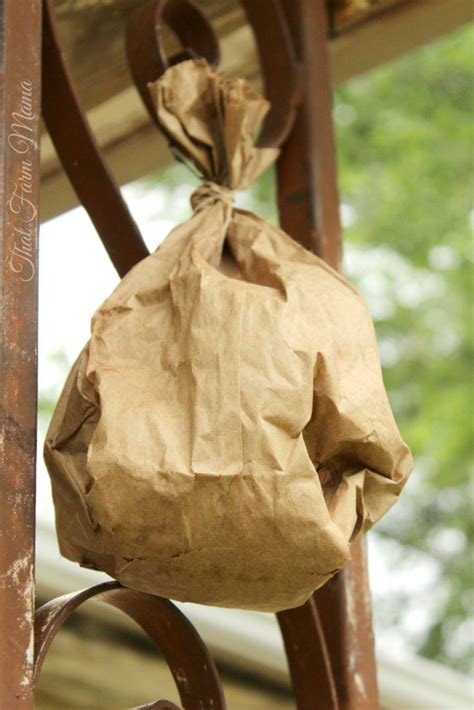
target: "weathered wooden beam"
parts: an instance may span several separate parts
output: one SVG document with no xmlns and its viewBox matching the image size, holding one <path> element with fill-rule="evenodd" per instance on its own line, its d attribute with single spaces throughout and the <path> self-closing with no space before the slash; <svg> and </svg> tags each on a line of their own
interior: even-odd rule
<svg viewBox="0 0 474 710">
<path fill-rule="evenodd" d="M 333 84 L 338 85 L 349 79 L 395 59 L 423 45 L 436 41 L 474 19 L 474 7 L 471 0 L 405 0 L 394 4 L 387 5 L 386 9 L 370 16 L 367 20 L 355 26 L 349 31 L 339 34 L 331 43 L 331 59 Z"/>
<path fill-rule="evenodd" d="M 162 138 L 151 126 L 128 74 L 123 43 L 125 21 L 130 11 L 144 0 L 115 0 L 112 10 L 109 0 L 89 0 L 82 2 L 56 0 L 59 24 L 75 82 L 83 105 L 87 108 L 92 127 L 118 181 L 122 184 L 135 180 L 168 164 L 172 159 Z M 351 78 L 448 34 L 474 18 L 471 0 L 384 0 L 376 3 L 364 1 L 355 12 L 355 3 L 351 3 L 352 11 L 341 9 L 335 35 L 328 42 L 333 87 L 339 85 Z M 237 0 L 200 0 L 199 4 L 211 20 L 220 40 L 223 58 L 221 68 L 230 75 L 247 77 L 256 88 L 260 88 L 257 53 L 250 28 Z M 59 165 L 51 145 L 46 136 L 42 139 L 42 174 L 41 217 L 44 221 L 75 206 L 77 201 Z M 170 35 L 167 41 L 171 52 L 176 45 Z"/>
</svg>

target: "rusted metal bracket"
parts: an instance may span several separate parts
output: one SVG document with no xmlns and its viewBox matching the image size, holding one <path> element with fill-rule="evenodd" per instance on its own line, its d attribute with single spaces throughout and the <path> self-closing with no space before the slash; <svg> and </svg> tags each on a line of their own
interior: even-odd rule
<svg viewBox="0 0 474 710">
<path fill-rule="evenodd" d="M 225 710 L 225 702 L 219 677 L 214 662 L 196 630 L 183 614 L 168 600 L 144 593 L 125 588 L 116 582 L 107 582 L 79 592 L 60 597 L 45 604 L 36 612 L 35 625 L 35 662 L 34 683 L 37 684 L 43 663 L 49 647 L 57 633 L 75 610 L 85 602 L 91 599 L 113 606 L 125 613 L 139 625 L 155 643 L 162 653 L 173 675 L 183 706 L 187 710 L 201 710 L 205 708 L 212 708 L 216 710 Z M 177 708 L 168 701 L 161 700 L 134 710 Z"/>
<path fill-rule="evenodd" d="M 302 100 L 301 70 L 287 22 L 279 0 L 240 0 L 244 9 L 255 36 L 265 88 L 265 97 L 272 103 L 257 144 L 262 147 L 282 147 L 292 130 L 298 106 Z"/>
</svg>

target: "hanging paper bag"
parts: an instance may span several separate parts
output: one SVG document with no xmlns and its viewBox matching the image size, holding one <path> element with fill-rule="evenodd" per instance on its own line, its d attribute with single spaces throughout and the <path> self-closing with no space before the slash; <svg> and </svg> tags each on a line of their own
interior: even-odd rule
<svg viewBox="0 0 474 710">
<path fill-rule="evenodd" d="M 350 557 L 350 542 L 367 530 L 394 504 L 411 469 L 411 458 L 394 422 L 383 384 L 372 323 L 364 300 L 344 278 L 277 228 L 253 214 L 233 207 L 234 190 L 248 186 L 276 158 L 277 150 L 256 148 L 252 139 L 269 106 L 243 82 L 224 80 L 200 60 L 172 66 L 151 88 L 162 130 L 204 178 L 192 197 L 193 217 L 172 231 L 157 251 L 134 267 L 94 315 L 90 339 L 70 373 L 49 428 L 44 452 L 53 487 L 61 554 L 83 565 L 104 571 L 129 587 L 174 599 L 223 606 L 274 611 L 300 605 L 335 573 Z"/>
</svg>

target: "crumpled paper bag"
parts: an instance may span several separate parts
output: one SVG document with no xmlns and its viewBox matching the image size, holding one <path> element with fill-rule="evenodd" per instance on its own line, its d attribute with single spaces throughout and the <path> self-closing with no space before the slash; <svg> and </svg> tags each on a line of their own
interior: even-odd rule
<svg viewBox="0 0 474 710">
<path fill-rule="evenodd" d="M 193 217 L 172 231 L 157 251 L 133 268 L 93 316 L 91 338 L 70 372 L 47 434 L 45 457 L 52 481 L 61 554 L 85 566 L 105 571 L 126 586 L 178 600 L 232 607 L 273 611 L 300 605 L 335 573 L 350 556 L 349 543 L 372 526 L 395 502 L 411 469 L 411 457 L 397 430 L 383 385 L 372 323 L 364 300 L 346 280 L 280 230 L 249 212 L 232 208 L 233 190 L 250 184 L 276 156 L 276 150 L 254 148 L 253 137 L 269 106 L 242 81 L 227 81 L 212 72 L 204 61 L 188 61 L 169 69 L 151 88 L 162 128 L 186 159 L 193 163 L 205 181 L 192 195 Z"/>
</svg>

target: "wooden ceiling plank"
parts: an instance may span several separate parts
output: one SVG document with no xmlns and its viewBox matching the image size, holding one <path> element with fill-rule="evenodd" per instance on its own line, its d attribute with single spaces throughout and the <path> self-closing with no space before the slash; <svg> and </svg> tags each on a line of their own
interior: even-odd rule
<svg viewBox="0 0 474 710">
<path fill-rule="evenodd" d="M 409 0 L 388 7 L 385 11 L 375 14 L 368 20 L 354 27 L 352 31 L 341 34 L 331 41 L 332 80 L 334 85 L 341 84 L 349 79 L 395 59 L 421 46 L 432 42 L 452 32 L 474 19 L 474 6 L 470 0 Z"/>
</svg>

